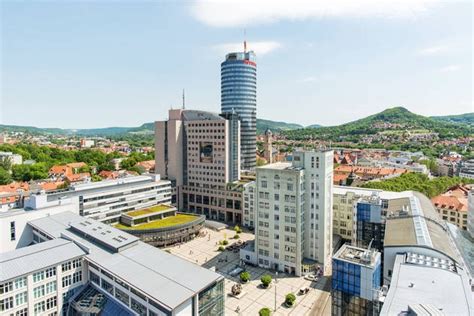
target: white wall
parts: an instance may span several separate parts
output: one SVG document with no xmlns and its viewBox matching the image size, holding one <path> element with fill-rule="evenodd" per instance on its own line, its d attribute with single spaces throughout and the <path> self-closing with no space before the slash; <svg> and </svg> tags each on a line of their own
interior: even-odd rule
<svg viewBox="0 0 474 316">
<path fill-rule="evenodd" d="M 33 239 L 32 229 L 26 224 L 30 221 L 47 216 L 67 211 L 70 211 L 78 214 L 78 210 L 71 204 L 66 204 L 64 205 L 60 205 L 53 207 L 36 210 L 26 211 L 22 209 L 8 211 L 0 213 L 0 253 L 10 251 L 19 248 L 27 246 L 32 243 Z M 15 240 L 11 240 L 10 235 L 10 228 L 11 222 L 15 222 L 15 233 L 16 237 Z"/>
</svg>

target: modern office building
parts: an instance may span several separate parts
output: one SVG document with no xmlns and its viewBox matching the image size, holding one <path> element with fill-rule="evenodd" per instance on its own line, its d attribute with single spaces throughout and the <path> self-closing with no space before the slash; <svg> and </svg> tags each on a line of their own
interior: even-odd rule
<svg viewBox="0 0 474 316">
<path fill-rule="evenodd" d="M 224 315 L 224 280 L 222 276 L 141 242 L 138 238 L 95 220 L 85 218 L 70 212 L 65 212 L 33 220 L 28 223 L 29 233 L 36 244 L 0 254 L 0 314 L 5 315 L 138 315 L 144 316 L 167 315 Z"/>
<path fill-rule="evenodd" d="M 357 203 L 355 209 L 355 226 L 353 232 L 353 245 L 363 248 L 373 247 L 379 251 L 383 251 L 383 244 L 385 228 L 385 214 L 382 213 L 381 199 L 377 195 L 369 197 L 361 198 Z"/>
<path fill-rule="evenodd" d="M 175 203 L 179 211 L 190 212 L 205 215 L 207 218 L 222 221 L 238 223 L 242 223 L 242 187 L 239 182 L 240 176 L 240 153 L 235 138 L 239 139 L 239 122 L 233 119 L 228 120 L 216 114 L 202 111 L 179 109 L 181 110 L 169 110 L 169 120 L 156 122 L 155 129 L 156 169 L 159 174 L 170 180 L 175 189 Z"/>
<path fill-rule="evenodd" d="M 236 52 L 227 54 L 224 62 L 221 63 L 221 113 L 228 113 L 237 114 L 240 120 L 241 162 L 241 168 L 244 170 L 251 170 L 255 168 L 256 164 L 256 121 L 257 99 L 257 86 L 256 57 L 253 51 L 246 52 L 244 48 L 244 52 Z"/>
<path fill-rule="evenodd" d="M 462 259 L 459 255 L 445 222 L 441 220 L 429 199 L 419 192 L 412 192 L 413 194 L 409 199 L 410 203 L 408 208 L 405 208 L 402 212 L 389 214 L 386 219 L 384 243 L 384 283 L 389 284 L 393 273 L 393 268 L 395 260 L 397 254 L 410 252 L 432 257 L 456 262 L 462 266 Z"/>
<path fill-rule="evenodd" d="M 39 192 L 36 194 L 31 194 L 29 199 L 25 200 L 25 209 L 30 209 L 34 210 L 46 208 L 62 203 L 63 200 L 71 200 L 74 205 L 74 209 L 79 215 L 101 221 L 105 223 L 114 223 L 118 222 L 122 213 L 134 210 L 141 209 L 158 204 L 171 204 L 171 182 L 166 180 L 161 180 L 159 175 L 151 174 L 149 175 L 135 176 L 111 180 L 106 180 L 98 182 L 71 185 L 69 189 L 49 192 Z"/>
<path fill-rule="evenodd" d="M 255 226 L 255 255 L 250 254 L 243 250 L 240 258 L 245 261 L 250 259 L 260 266 L 298 275 L 314 272 L 319 269 L 326 274 L 330 272 L 332 252 L 332 220 L 331 216 L 332 202 L 332 151 L 295 152 L 293 163 L 275 163 L 256 168 L 257 178 L 255 183 L 247 184 L 244 188 L 244 216 L 246 226 Z"/>
<path fill-rule="evenodd" d="M 332 264 L 332 288 L 331 292 L 332 302 L 332 315 L 336 316 L 349 315 L 379 315 L 381 304 L 379 298 L 381 294 L 381 288 L 382 284 L 381 277 L 382 269 L 381 258 L 381 254 L 375 250 L 360 248 L 344 244 L 336 253 L 333 257 Z"/>
<path fill-rule="evenodd" d="M 397 315 L 474 315 L 474 310 L 472 290 L 470 284 L 470 278 L 464 269 L 451 260 L 445 259 L 441 259 L 437 256 L 434 257 L 417 253 L 406 252 L 397 254 L 395 258 L 390 286 L 382 307 L 380 315 L 384 316 Z"/>
<path fill-rule="evenodd" d="M 401 211 L 405 207 L 409 206 L 409 198 L 413 193 L 409 191 L 401 192 L 393 192 L 380 190 L 354 187 L 334 186 L 333 191 L 333 220 L 334 234 L 339 235 L 344 239 L 355 243 L 353 232 L 356 228 L 356 211 L 357 203 L 362 199 L 372 199 L 376 198 L 380 199 L 381 211 L 382 217 L 385 217 L 388 212 L 388 214 Z"/>
</svg>

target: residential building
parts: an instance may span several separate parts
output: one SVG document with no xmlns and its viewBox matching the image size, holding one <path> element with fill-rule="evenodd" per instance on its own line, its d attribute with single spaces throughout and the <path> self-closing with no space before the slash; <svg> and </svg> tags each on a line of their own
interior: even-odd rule
<svg viewBox="0 0 474 316">
<path fill-rule="evenodd" d="M 469 187 L 457 186 L 452 188 L 451 188 L 446 192 L 435 197 L 431 199 L 438 213 L 442 219 L 453 224 L 457 226 L 463 230 L 467 230 L 468 222 L 468 197 Z"/>
<path fill-rule="evenodd" d="M 352 165 L 338 165 L 334 170 L 334 175 L 336 179 L 335 185 L 339 185 L 341 181 L 345 180 L 349 175 L 353 174 L 360 178 L 363 181 L 367 181 L 377 179 L 381 179 L 399 176 L 399 175 L 410 172 L 410 170 L 400 168 L 378 167 L 367 167 Z"/>
<path fill-rule="evenodd" d="M 256 164 L 256 129 L 257 89 L 256 56 L 253 51 L 247 52 L 245 48 L 243 52 L 236 52 L 227 54 L 224 62 L 221 63 L 221 113 L 234 113 L 238 115 L 240 122 L 240 136 L 241 146 L 240 150 L 241 158 L 241 168 L 244 170 L 251 170 L 255 168 Z"/>
<path fill-rule="evenodd" d="M 474 179 L 474 159 L 469 159 L 471 160 L 461 161 L 459 169 L 459 177 L 467 178 L 470 179 Z"/>
<path fill-rule="evenodd" d="M 333 316 L 354 315 L 378 315 L 382 304 L 379 301 L 381 286 L 382 286 L 381 277 L 382 264 L 381 263 L 381 254 L 374 250 L 356 247 L 344 244 L 336 253 L 333 257 L 332 262 L 332 287 L 331 291 L 332 305 L 331 307 Z"/>
<path fill-rule="evenodd" d="M 155 157 L 156 161 L 155 168 L 160 175 L 171 181 L 175 191 L 173 200 L 179 211 L 191 212 L 203 215 L 210 219 L 241 224 L 242 220 L 242 186 L 240 181 L 240 154 L 232 154 L 234 150 L 239 150 L 232 139 L 240 135 L 237 131 L 239 127 L 239 122 L 233 119 L 229 120 L 216 114 L 202 111 L 178 109 L 169 111 L 169 120 L 156 122 L 155 129 L 156 136 L 155 143 L 156 152 Z"/>
<path fill-rule="evenodd" d="M 244 186 L 244 223 L 248 226 L 252 226 L 252 220 L 255 228 L 255 255 L 241 251 L 241 257 L 243 261 L 253 260 L 260 266 L 286 272 L 291 274 L 300 275 L 320 270 L 325 273 L 330 273 L 332 252 L 332 219 L 331 215 L 332 203 L 332 151 L 326 150 L 316 151 L 294 152 L 293 163 L 284 163 L 280 162 L 256 168 L 257 174 L 257 180 Z"/>
<path fill-rule="evenodd" d="M 1 314 L 26 315 L 83 315 L 87 314 L 122 315 L 224 315 L 224 279 L 220 275 L 141 242 L 138 238 L 92 219 L 87 219 L 70 212 L 64 212 L 28 222 L 29 231 L 35 244 L 0 254 L 0 310 Z"/>
<path fill-rule="evenodd" d="M 12 165 L 17 165 L 22 164 L 23 160 L 22 156 L 18 154 L 15 154 L 11 152 L 0 152 L 0 160 L 3 159 L 8 159 Z"/>
<path fill-rule="evenodd" d="M 151 174 L 149 175 L 134 176 L 110 180 L 105 180 L 98 182 L 94 182 L 71 185 L 68 189 L 49 192 L 40 192 L 30 195 L 29 199 L 25 200 L 24 208 L 34 210 L 41 209 L 61 204 L 64 199 L 71 199 L 74 205 L 73 210 L 82 216 L 94 219 L 99 220 L 105 223 L 114 223 L 118 222 L 122 213 L 129 211 L 141 209 L 158 204 L 171 204 L 171 182 L 166 180 L 161 180 L 159 175 Z"/>
</svg>

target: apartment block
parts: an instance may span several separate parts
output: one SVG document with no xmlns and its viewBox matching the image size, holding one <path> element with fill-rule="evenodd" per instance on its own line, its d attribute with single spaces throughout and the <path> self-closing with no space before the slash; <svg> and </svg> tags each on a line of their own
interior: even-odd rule
<svg viewBox="0 0 474 316">
<path fill-rule="evenodd" d="M 240 172 L 239 121 L 230 114 L 221 116 L 213 113 L 201 111 L 179 109 L 181 110 L 169 110 L 169 120 L 155 122 L 156 171 L 165 178 L 171 181 L 174 188 L 174 196 L 172 200 L 180 211 L 191 212 L 204 215 L 210 219 L 228 222 L 242 223 L 242 187 L 243 183 L 239 182 L 240 178 Z"/>
</svg>

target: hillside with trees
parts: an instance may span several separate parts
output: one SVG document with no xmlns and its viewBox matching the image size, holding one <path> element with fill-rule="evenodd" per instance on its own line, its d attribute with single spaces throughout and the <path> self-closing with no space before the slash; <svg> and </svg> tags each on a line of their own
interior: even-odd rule
<svg viewBox="0 0 474 316">
<path fill-rule="evenodd" d="M 402 107 L 394 107 L 368 117 L 337 126 L 314 128 L 308 128 L 286 131 L 284 133 L 288 139 L 296 140 L 315 139 L 331 141 L 339 141 L 358 142 L 365 135 L 373 135 L 387 130 L 396 131 L 425 130 L 439 134 L 440 139 L 455 137 L 466 136 L 474 134 L 474 128 L 464 125 L 455 124 L 448 122 L 441 121 L 420 115 L 415 114 Z"/>
<path fill-rule="evenodd" d="M 420 173 L 406 173 L 394 178 L 378 181 L 373 181 L 362 184 L 361 187 L 368 188 L 399 192 L 406 191 L 418 191 L 431 198 L 440 194 L 448 190 L 449 188 L 459 184 L 467 184 L 474 183 L 474 180 L 470 179 L 455 177 L 439 177 L 431 179 L 427 176 Z"/>
</svg>

